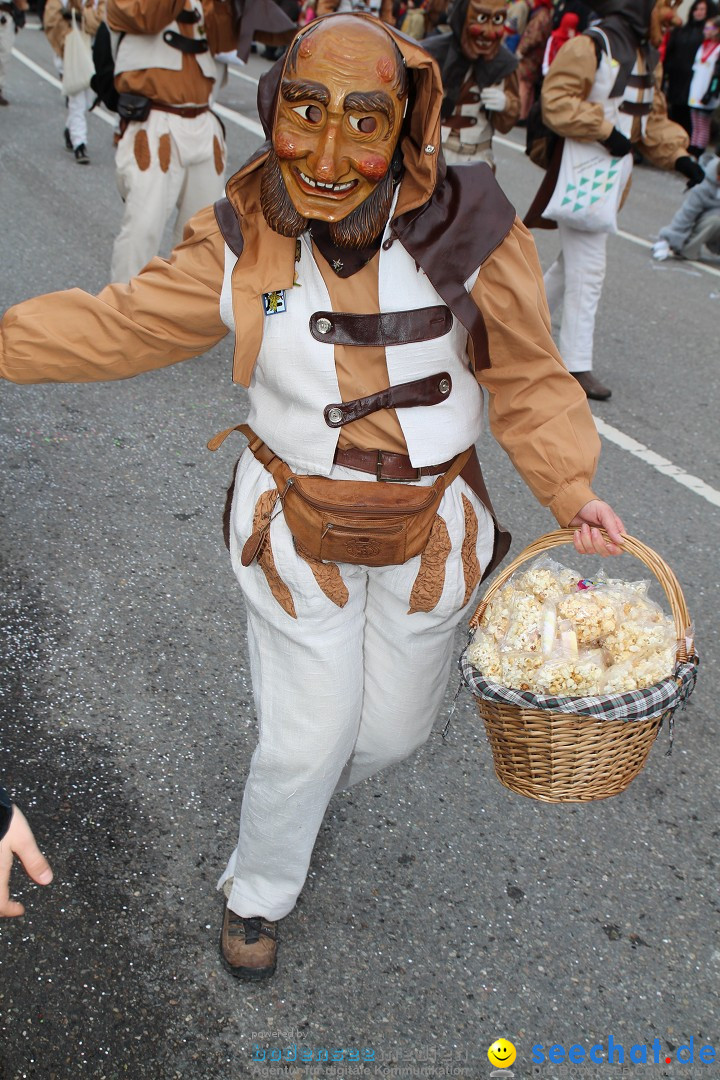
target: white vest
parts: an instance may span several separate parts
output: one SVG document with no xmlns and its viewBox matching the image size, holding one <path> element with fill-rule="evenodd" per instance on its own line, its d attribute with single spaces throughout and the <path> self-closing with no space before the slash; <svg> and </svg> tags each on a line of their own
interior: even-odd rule
<svg viewBox="0 0 720 1080">
<path fill-rule="evenodd" d="M 179 72 L 182 68 L 183 53 L 165 42 L 163 33 L 168 30 L 180 34 L 179 24 L 173 20 L 160 34 L 128 34 L 121 35 L 114 32 L 112 36 L 115 55 L 115 73 L 156 68 Z M 194 55 L 203 74 L 210 79 L 217 79 L 216 65 L 210 51 Z M 200 13 L 201 20 L 193 25 L 193 39 L 198 40 L 206 40 L 204 31 L 199 31 L 204 22 L 201 0 L 192 0 L 192 8 Z"/>
<path fill-rule="evenodd" d="M 249 387 L 250 414 L 247 422 L 268 446 L 297 470 L 330 475 L 340 430 L 327 425 L 322 412 L 327 405 L 342 402 L 336 371 L 333 344 L 315 340 L 309 330 L 309 318 L 314 312 L 331 310 L 329 294 L 312 254 L 311 240 L 305 233 L 301 238 L 301 259 L 296 265 L 298 285 L 285 292 L 286 311 L 265 316 L 263 340 Z M 453 315 L 451 328 L 442 338 L 385 347 L 390 386 L 448 371 L 453 379 L 450 395 L 438 405 L 400 408 L 396 411 L 414 468 L 444 462 L 476 442 L 482 430 L 483 395 L 469 364 L 467 331 Z M 379 305 L 382 312 L 403 311 L 443 304 L 442 299 L 398 240 L 386 251 L 381 246 L 379 262 Z M 230 330 L 235 330 L 231 307 L 231 274 L 237 258 L 226 247 L 226 267 L 219 313 Z M 477 271 L 465 285 L 469 290 L 477 277 Z"/>
</svg>

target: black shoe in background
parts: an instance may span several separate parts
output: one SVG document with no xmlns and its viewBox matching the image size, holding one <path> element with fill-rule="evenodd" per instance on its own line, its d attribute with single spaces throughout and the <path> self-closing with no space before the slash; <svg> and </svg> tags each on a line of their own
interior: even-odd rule
<svg viewBox="0 0 720 1080">
<path fill-rule="evenodd" d="M 85 165 L 91 163 L 84 144 L 81 144 L 74 149 L 74 156 L 77 163 Z"/>
</svg>

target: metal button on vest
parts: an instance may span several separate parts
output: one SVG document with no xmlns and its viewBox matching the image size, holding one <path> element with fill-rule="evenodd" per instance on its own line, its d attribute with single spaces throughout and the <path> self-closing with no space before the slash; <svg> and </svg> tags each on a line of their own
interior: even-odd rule
<svg viewBox="0 0 720 1080">
<path fill-rule="evenodd" d="M 444 378 L 439 381 L 438 388 L 440 393 L 445 394 L 449 393 L 451 388 L 451 384 L 449 379 Z"/>
<path fill-rule="evenodd" d="M 332 323 L 328 318 L 322 317 L 317 320 L 316 325 L 318 332 L 324 335 L 328 333 L 332 328 Z"/>
<path fill-rule="evenodd" d="M 343 419 L 343 411 L 339 408 L 333 408 L 328 411 L 328 419 L 330 423 L 335 424 L 339 424 Z M 326 322 L 328 320 L 322 320 Z"/>
</svg>

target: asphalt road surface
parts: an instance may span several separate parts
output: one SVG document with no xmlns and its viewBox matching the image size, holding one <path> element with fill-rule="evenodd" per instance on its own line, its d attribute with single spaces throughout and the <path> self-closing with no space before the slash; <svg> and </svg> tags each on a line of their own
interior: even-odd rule
<svg viewBox="0 0 720 1080">
<path fill-rule="evenodd" d="M 516 1045 L 517 1061 L 495 1075 L 570 1080 L 610 1076 L 720 1077 L 720 948 L 718 915 L 717 536 L 720 490 L 718 359 L 720 264 L 652 263 L 648 246 L 683 197 L 683 179 L 639 166 L 619 234 L 609 239 L 609 268 L 598 320 L 596 371 L 614 389 L 611 401 L 593 406 L 604 439 L 596 489 L 616 507 L 630 531 L 657 550 L 678 575 L 694 620 L 702 664 L 697 691 L 676 724 L 673 752 L 663 729 L 643 772 L 621 796 L 585 805 L 551 805 L 525 799 L 500 786 L 473 700 L 463 691 L 442 739 L 459 677 L 454 675 L 434 735 L 413 760 L 332 800 L 299 906 L 281 925 L 280 971 L 267 985 L 239 985 L 220 966 L 217 945 L 222 904 L 214 885 L 235 840 L 244 776 L 256 737 L 241 602 L 219 532 L 224 493 L 235 457 L 230 445 L 214 456 L 204 448 L 209 436 L 245 417 L 245 392 L 230 382 L 230 344 L 168 370 L 113 384 L 22 387 L 3 384 L 0 417 L 0 616 L 2 747 L 0 774 L 30 818 L 57 876 L 44 891 L 15 870 L 12 891 L 28 905 L 24 918 L 0 924 L 0 1078 L 232 1080 L 250 1076 L 490 1076 L 487 1047 L 500 1036 Z M 111 123 L 90 117 L 90 167 L 78 167 L 63 147 L 64 112 L 48 44 L 32 25 L 17 38 L 0 123 L 2 216 L 1 307 L 40 293 L 74 286 L 96 292 L 105 284 L 122 208 L 115 188 Z M 479 445 L 492 492 L 515 536 L 513 552 L 554 526 L 488 434 Z M 258 145 L 255 82 L 268 63 L 255 55 L 221 92 L 233 170 Z M 522 154 L 522 132 L 497 140 L 498 178 L 522 214 L 541 175 Z M 624 577 L 652 577 L 636 560 L 624 559 L 616 568 Z M 537 236 L 545 267 L 558 250 L 553 234 Z"/>
</svg>

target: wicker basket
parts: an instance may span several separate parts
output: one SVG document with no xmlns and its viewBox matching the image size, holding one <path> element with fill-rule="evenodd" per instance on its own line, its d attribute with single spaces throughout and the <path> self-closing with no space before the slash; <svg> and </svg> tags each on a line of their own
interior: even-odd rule
<svg viewBox="0 0 720 1080">
<path fill-rule="evenodd" d="M 662 723 L 668 713 L 646 720 L 610 720 L 475 699 L 491 745 L 496 775 L 502 784 L 516 793 L 545 802 L 583 802 L 607 798 L 622 792 L 642 769 Z M 688 655 L 683 645 L 690 620 L 683 595 L 675 575 L 657 554 L 633 537 L 624 536 L 624 551 L 639 558 L 657 577 L 669 600 L 679 643 L 677 661 L 688 661 Z M 572 542 L 574 530 L 565 529 L 544 535 L 524 549 L 493 582 L 470 621 L 471 631 L 481 626 L 487 605 L 494 595 L 523 563 L 555 547 Z"/>
</svg>

